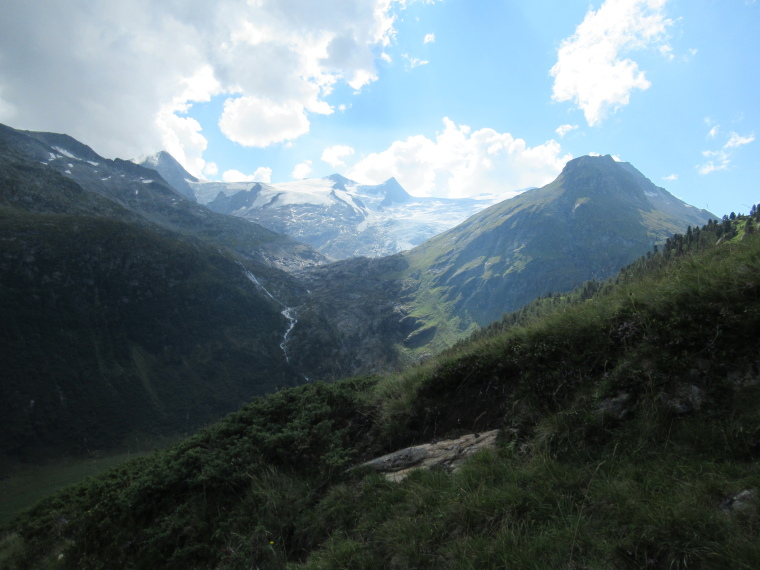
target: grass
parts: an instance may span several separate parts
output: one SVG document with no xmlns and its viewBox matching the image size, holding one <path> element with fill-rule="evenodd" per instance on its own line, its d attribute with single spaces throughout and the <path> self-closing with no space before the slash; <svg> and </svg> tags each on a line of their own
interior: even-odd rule
<svg viewBox="0 0 760 570">
<path fill-rule="evenodd" d="M 80 483 L 88 478 L 96 476 L 110 469 L 130 460 L 150 455 L 154 450 L 164 448 L 175 442 L 177 438 L 135 438 L 128 447 L 135 448 L 124 452 L 119 451 L 101 455 L 97 452 L 85 457 L 69 457 L 57 459 L 48 459 L 39 463 L 3 463 L 2 468 L 3 476 L 0 480 L 0 525 L 8 523 L 15 515 L 31 507 L 44 498 L 65 487 Z"/>
<path fill-rule="evenodd" d="M 755 568 L 760 566 L 760 374 L 755 331 L 760 330 L 760 238 L 738 236 L 716 248 L 677 256 L 664 252 L 630 268 L 594 299 L 557 305 L 552 313 L 476 337 L 427 362 L 394 375 L 306 385 L 257 399 L 240 411 L 163 453 L 125 464 L 45 500 L 5 526 L 0 558 L 8 568 L 75 567 L 342 568 Z M 416 471 L 401 483 L 387 482 L 382 476 L 349 469 L 367 459 L 414 443 L 500 427 L 498 449 L 476 454 L 458 472 Z M 725 507 L 742 491 L 755 492 L 741 509 Z M 625 410 L 605 412 L 605 401 L 623 395 Z"/>
</svg>

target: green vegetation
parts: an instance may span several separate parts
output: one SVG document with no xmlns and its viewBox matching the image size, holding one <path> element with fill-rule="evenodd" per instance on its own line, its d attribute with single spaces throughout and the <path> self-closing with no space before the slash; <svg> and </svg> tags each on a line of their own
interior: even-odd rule
<svg viewBox="0 0 760 570">
<path fill-rule="evenodd" d="M 171 443 L 176 443 L 178 438 L 163 440 L 143 439 L 136 438 L 131 442 L 134 450 L 105 454 L 95 453 L 87 457 L 72 457 L 47 461 L 42 464 L 5 464 L 3 470 L 3 476 L 0 480 L 0 524 L 8 523 L 18 512 L 26 509 L 61 488 L 78 483 L 131 459 L 147 455 L 158 448 L 167 447 Z"/>
<path fill-rule="evenodd" d="M 218 423 L 166 451 L 128 463 L 50 497 L 6 526 L 0 545 L 0 566 L 11 568 L 560 568 L 758 568 L 760 562 L 760 379 L 756 331 L 760 329 L 760 243 L 755 208 L 751 217 L 740 215 L 669 240 L 664 248 L 632 265 L 614 281 L 560 298 L 544 297 L 534 312 L 513 317 L 432 360 L 394 375 L 306 385 L 259 398 Z M 350 466 L 405 446 L 463 433 L 501 428 L 498 450 L 474 455 L 458 473 L 416 472 L 399 484 Z"/>
<path fill-rule="evenodd" d="M 408 265 L 406 273 L 410 313 L 423 328 L 434 331 L 427 343 L 405 343 L 402 349 L 418 357 L 438 352 L 470 334 L 478 326 L 485 327 L 503 313 L 517 310 L 539 295 L 569 290 L 588 279 L 605 280 L 652 247 L 690 225 L 697 226 L 707 222 L 711 214 L 688 206 L 650 181 L 629 164 L 616 162 L 611 156 L 601 157 L 583 157 L 570 161 L 557 179 L 543 187 L 527 191 L 484 210 L 458 226 L 429 240 L 405 254 Z"/>
<path fill-rule="evenodd" d="M 234 410 L 257 395 L 303 382 L 302 374 L 287 363 L 280 345 L 287 324 L 281 306 L 246 277 L 248 270 L 277 295 L 287 299 L 298 294 L 293 278 L 263 258 L 270 256 L 286 259 L 291 240 L 250 223 L 214 214 L 186 200 L 161 181 L 142 180 L 151 173 L 130 162 L 104 160 L 87 147 L 63 135 L 25 133 L 0 125 L 0 313 L 4 319 L 0 332 L 0 432 L 0 476 L 6 476 L 16 461 L 44 463 L 49 459 L 107 453 L 135 435 L 153 437 L 186 435 Z M 74 176 L 63 175 L 48 143 L 72 149 L 80 158 Z"/>
</svg>

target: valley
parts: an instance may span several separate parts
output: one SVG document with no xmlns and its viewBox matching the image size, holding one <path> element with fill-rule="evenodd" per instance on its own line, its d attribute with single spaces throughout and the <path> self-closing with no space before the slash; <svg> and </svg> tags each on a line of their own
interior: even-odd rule
<svg viewBox="0 0 760 570">
<path fill-rule="evenodd" d="M 534 303 L 538 317 L 502 328 L 492 328 L 427 361 L 394 374 L 310 383 L 253 400 L 237 412 L 163 452 L 131 461 L 45 500 L 7 526 L 0 543 L 0 560 L 20 569 L 54 563 L 95 568 L 105 563 L 139 567 L 160 562 L 167 567 L 274 568 L 382 567 L 435 568 L 442 563 L 483 567 L 560 567 L 572 558 L 580 567 L 751 567 L 758 554 L 755 525 L 758 515 L 757 411 L 760 400 L 756 332 L 760 322 L 760 217 L 755 206 L 750 214 L 711 223 L 668 239 L 665 246 L 629 265 L 590 297 L 574 293 L 567 300 L 543 298 Z M 497 431 L 495 444 L 472 455 L 456 471 L 413 469 L 404 479 L 392 480 L 361 464 L 395 451 L 409 455 L 428 442 Z"/>
<path fill-rule="evenodd" d="M 165 152 L 148 161 L 174 182 L 172 186 L 158 172 L 131 162 L 106 159 L 67 135 L 22 132 L 2 126 L 2 295 L 3 311 L 10 324 L 4 334 L 4 453 L 17 459 L 79 452 L 88 446 L 106 450 L 135 430 L 164 435 L 185 434 L 232 411 L 254 396 L 302 382 L 390 372 L 432 356 L 537 297 L 569 290 L 588 280 L 605 280 L 675 232 L 707 223 L 711 213 L 688 206 L 650 181 L 630 165 L 605 157 L 584 157 L 570 161 L 556 182 L 483 209 L 484 203 L 412 199 L 394 179 L 378 186 L 363 186 L 340 176 L 276 186 L 205 183 L 192 178 Z M 335 233 L 321 247 L 344 235 L 346 242 L 389 243 L 366 231 L 372 219 L 419 219 L 415 235 L 424 236 L 475 209 L 481 209 L 465 221 L 413 248 L 383 257 L 384 250 L 335 262 L 298 240 L 317 231 Z M 419 212 L 422 207 L 436 212 L 434 224 Z M 289 236 L 262 227 L 256 221 L 294 234 Z"/>
<path fill-rule="evenodd" d="M 368 547 L 375 529 L 348 536 L 337 519 L 309 539 L 310 526 L 267 511 L 254 497 L 285 492 L 301 521 L 342 503 L 345 482 L 358 477 L 353 501 L 363 501 L 366 484 L 386 502 L 386 490 L 371 476 L 346 469 L 389 452 L 487 430 L 500 430 L 490 452 L 476 452 L 473 465 L 510 465 L 519 478 L 533 472 L 540 457 L 550 457 L 556 470 L 571 471 L 564 441 L 583 450 L 584 461 L 611 461 L 605 442 L 617 428 L 635 439 L 637 421 L 660 425 L 659 413 L 698 422 L 703 410 L 726 410 L 709 377 L 734 378 L 719 385 L 726 398 L 754 400 L 756 369 L 749 340 L 756 324 L 756 214 L 722 219 L 682 202 L 626 163 L 601 155 L 570 160 L 556 181 L 478 210 L 458 224 L 452 221 L 474 205 L 428 203 L 438 222 L 454 225 L 414 246 L 396 239 L 365 255 L 333 261 L 335 236 L 314 244 L 298 242 L 297 221 L 345 235 L 346 244 L 371 226 L 370 196 L 393 217 L 410 203 L 409 218 L 422 220 L 417 236 L 434 231 L 418 205 L 394 180 L 378 187 L 361 186 L 339 176 L 293 184 L 293 200 L 285 187 L 254 185 L 202 205 L 195 194 L 202 183 L 167 169 L 165 176 L 129 161 L 109 161 L 64 135 L 28 133 L 3 127 L 0 136 L 0 307 L 8 325 L 3 329 L 0 466 L 12 475 L 7 489 L 21 489 L 3 512 L 6 517 L 61 484 L 104 470 L 103 474 L 58 495 L 61 507 L 40 507 L 73 523 L 47 539 L 33 528 L 49 528 L 38 510 L 14 519 L 0 547 L 0 557 L 20 554 L 30 565 L 62 551 L 79 565 L 83 537 L 103 556 L 140 566 L 175 535 L 168 512 L 174 509 L 185 528 L 216 528 L 227 523 L 251 545 L 265 538 L 277 547 L 245 553 L 186 531 L 167 565 L 234 564 L 251 558 L 279 568 L 286 561 L 340 566 L 346 539 L 381 567 L 389 563 L 386 552 Z M 155 441 L 181 440 L 166 450 L 124 463 L 117 452 L 137 436 Z M 97 511 L 115 523 L 109 532 L 135 547 L 117 553 L 91 530 L 108 524 Z M 255 480 L 248 519 L 230 501 L 243 482 Z M 437 546 L 432 546 L 404 565 L 435 566 Z M 689 307 L 703 302 L 704 324 L 668 307 Z M 606 436 L 574 435 L 572 416 Z M 215 515 L 199 504 L 198 488 L 211 492 Z M 638 410 L 627 425 L 617 400 Z M 658 450 L 660 427 L 641 436 Z M 89 469 L 86 458 L 94 454 L 113 458 Z M 735 459 L 755 443 L 742 440 L 730 454 Z M 290 204 L 291 208 L 255 208 L 257 202 Z M 128 511 L 114 484 L 132 494 Z M 412 471 L 409 486 L 432 484 Z M 467 462 L 462 476 L 485 476 Z M 22 490 L 18 472 L 36 483 Z M 682 449 L 691 449 L 687 436 L 678 431 Z M 693 271 L 705 276 L 693 292 Z M 305 489 L 326 486 L 326 497 Z M 597 559 L 616 559 L 608 550 Z M 594 479 L 579 478 L 590 489 Z"/>
</svg>

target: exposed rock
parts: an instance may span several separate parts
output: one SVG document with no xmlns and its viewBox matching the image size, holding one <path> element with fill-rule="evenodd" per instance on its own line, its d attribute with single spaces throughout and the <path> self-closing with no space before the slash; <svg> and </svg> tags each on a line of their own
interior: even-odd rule
<svg viewBox="0 0 760 570">
<path fill-rule="evenodd" d="M 600 414 L 604 416 L 608 416 L 617 420 L 622 420 L 630 411 L 630 403 L 632 395 L 629 393 L 623 393 L 615 397 L 606 398 L 601 402 L 597 411 Z"/>
<path fill-rule="evenodd" d="M 457 470 L 466 457 L 482 449 L 494 449 L 498 430 L 493 430 L 483 433 L 469 434 L 456 439 L 443 441 L 406 448 L 364 463 L 358 467 L 369 467 L 378 472 L 383 473 L 389 481 L 400 482 L 414 469 L 423 469 L 440 468 L 453 472 Z"/>
<path fill-rule="evenodd" d="M 676 387 L 673 393 L 669 394 L 661 394 L 661 400 L 669 409 L 677 414 L 685 414 L 700 409 L 701 406 L 705 399 L 705 392 L 701 387 L 691 384 L 683 384 Z"/>
<path fill-rule="evenodd" d="M 751 506 L 757 496 L 756 490 L 752 489 L 745 489 L 721 502 L 720 506 L 720 510 L 726 513 L 731 513 L 744 510 Z"/>
</svg>

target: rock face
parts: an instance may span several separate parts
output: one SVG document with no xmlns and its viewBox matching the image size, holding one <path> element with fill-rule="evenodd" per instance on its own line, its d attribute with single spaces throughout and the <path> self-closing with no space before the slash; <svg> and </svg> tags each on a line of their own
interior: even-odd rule
<svg viewBox="0 0 760 570">
<path fill-rule="evenodd" d="M 482 433 L 469 434 L 456 439 L 448 440 L 406 448 L 364 463 L 359 467 L 367 467 L 384 474 L 389 481 L 400 482 L 414 469 L 428 469 L 439 468 L 452 472 L 456 471 L 467 457 L 481 450 L 495 448 L 498 429 Z"/>
<path fill-rule="evenodd" d="M 401 254 L 378 259 L 358 258 L 296 272 L 294 275 L 308 292 L 297 310 L 299 322 L 293 331 L 290 344 L 294 365 L 303 370 L 309 370 L 320 378 L 336 378 L 349 375 L 378 373 L 397 367 L 402 359 L 397 347 L 417 324 L 408 318 L 408 312 L 403 302 L 401 283 L 395 278 L 408 266 Z"/>
</svg>

